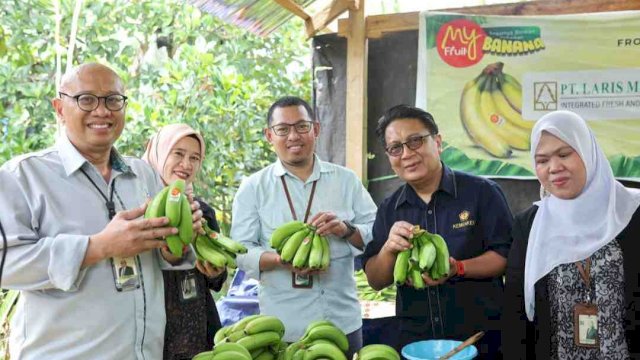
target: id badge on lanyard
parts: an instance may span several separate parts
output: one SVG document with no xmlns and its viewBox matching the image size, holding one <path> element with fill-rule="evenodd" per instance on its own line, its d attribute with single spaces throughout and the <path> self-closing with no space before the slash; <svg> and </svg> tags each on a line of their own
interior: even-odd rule
<svg viewBox="0 0 640 360">
<path fill-rule="evenodd" d="M 132 257 L 114 257 L 110 259 L 115 286 L 118 292 L 129 291 L 140 288 L 141 281 L 140 280 L 140 264 L 137 256 Z"/>
<path fill-rule="evenodd" d="M 591 301 L 590 272 L 591 260 L 589 257 L 586 261 L 586 268 L 583 267 L 580 261 L 575 263 L 582 279 L 587 289 L 587 302 L 578 303 L 574 305 L 574 341 L 576 346 L 583 347 L 595 348 L 599 347 L 598 322 L 598 308 L 596 304 Z"/>
</svg>

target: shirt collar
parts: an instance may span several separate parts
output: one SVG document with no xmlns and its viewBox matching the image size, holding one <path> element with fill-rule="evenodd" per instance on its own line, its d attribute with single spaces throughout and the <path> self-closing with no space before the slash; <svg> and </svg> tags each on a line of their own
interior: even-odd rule
<svg viewBox="0 0 640 360">
<path fill-rule="evenodd" d="M 442 163 L 442 176 L 438 188 L 436 192 L 442 191 L 451 195 L 452 197 L 457 198 L 457 189 L 455 179 L 455 172 L 447 166 Z M 395 209 L 398 209 L 402 204 L 407 203 L 416 206 L 420 206 L 424 203 L 414 190 L 409 184 L 405 184 L 403 187 L 395 205 Z"/>
<path fill-rule="evenodd" d="M 314 156 L 314 165 L 312 173 L 306 182 L 312 182 L 318 180 L 320 177 L 321 173 L 325 173 L 331 171 L 330 167 L 327 166 L 324 162 L 320 160 L 316 153 Z M 276 177 L 280 177 L 286 174 L 295 177 L 292 173 L 287 170 L 282 163 L 282 161 L 278 158 L 275 163 L 274 174 Z"/>
<path fill-rule="evenodd" d="M 66 134 L 62 134 L 56 141 L 56 146 L 67 176 L 69 176 L 82 167 L 88 161 L 77 149 L 71 142 Z M 133 174 L 131 167 L 127 165 L 124 159 L 113 146 L 110 155 L 110 163 L 113 170 L 123 173 L 129 173 Z"/>
</svg>

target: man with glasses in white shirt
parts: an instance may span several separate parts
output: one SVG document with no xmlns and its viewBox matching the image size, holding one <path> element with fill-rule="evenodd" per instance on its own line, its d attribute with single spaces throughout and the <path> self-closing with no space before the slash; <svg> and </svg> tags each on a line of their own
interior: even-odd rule
<svg viewBox="0 0 640 360">
<path fill-rule="evenodd" d="M 320 133 L 320 123 L 316 120 L 310 105 L 298 97 L 286 97 L 278 100 L 269 109 L 265 135 L 278 157 L 276 162 L 244 179 L 234 198 L 231 237 L 243 243 L 249 250 L 247 254 L 238 256 L 238 265 L 247 275 L 260 281 L 259 302 L 261 313 L 279 317 L 285 325 L 284 341 L 291 342 L 299 340 L 308 324 L 316 320 L 330 320 L 347 335 L 349 342 L 348 358 L 362 346 L 361 311 L 356 294 L 353 259 L 371 239 L 371 227 L 375 217 L 376 207 L 371 197 L 354 172 L 346 168 L 320 160 L 315 153 L 316 140 Z M 316 233 L 328 237 L 331 252 L 329 268 L 324 271 L 297 269 L 281 261 L 280 256 L 268 245 L 271 234 L 277 227 L 295 219 L 306 222 L 317 228 Z"/>
<path fill-rule="evenodd" d="M 165 321 L 162 269 L 192 269 L 195 260 L 191 251 L 184 259 L 172 257 L 162 237 L 177 233 L 177 228 L 167 226 L 168 218 L 144 219 L 145 202 L 163 187 L 159 176 L 142 160 L 121 156 L 113 145 L 124 129 L 127 100 L 121 78 L 108 66 L 92 63 L 79 66 L 63 76 L 59 96 L 52 101 L 58 120 L 64 126 L 64 132 L 51 148 L 17 157 L 0 166 L 0 220 L 7 231 L 8 245 L 2 282 L 3 288 L 20 290 L 21 294 L 11 325 L 10 350 L 12 359 L 158 359 L 162 357 Z M 202 213 L 194 202 L 194 230 L 200 230 Z M 130 276 L 119 276 L 120 262 L 131 265 Z"/>
</svg>

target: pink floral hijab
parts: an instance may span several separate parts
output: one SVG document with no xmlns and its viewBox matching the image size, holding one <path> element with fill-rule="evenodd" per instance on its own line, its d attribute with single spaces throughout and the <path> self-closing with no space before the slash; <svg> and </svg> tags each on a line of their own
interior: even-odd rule
<svg viewBox="0 0 640 360">
<path fill-rule="evenodd" d="M 152 136 L 147 145 L 145 152 L 141 158 L 153 167 L 163 177 L 165 163 L 171 151 L 178 141 L 187 136 L 194 135 L 198 140 L 200 145 L 201 155 L 204 160 L 205 152 L 205 143 L 203 137 L 197 132 L 189 126 L 181 123 L 167 125 L 161 128 L 156 134 Z M 166 179 L 162 179 L 166 185 Z"/>
</svg>

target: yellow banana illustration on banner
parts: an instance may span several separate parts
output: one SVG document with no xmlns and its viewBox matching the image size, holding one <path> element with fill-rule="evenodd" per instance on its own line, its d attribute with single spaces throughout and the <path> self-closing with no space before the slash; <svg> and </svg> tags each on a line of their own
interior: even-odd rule
<svg viewBox="0 0 640 360">
<path fill-rule="evenodd" d="M 535 122 L 523 119 L 521 114 L 522 104 L 522 87 L 516 78 L 509 74 L 503 72 L 504 63 L 498 62 L 486 66 L 478 77 L 466 83 L 462 93 L 460 105 L 460 118 L 465 129 L 474 144 L 479 146 L 493 156 L 499 158 L 507 158 L 513 155 L 512 150 L 530 150 L 530 132 Z"/>
</svg>

